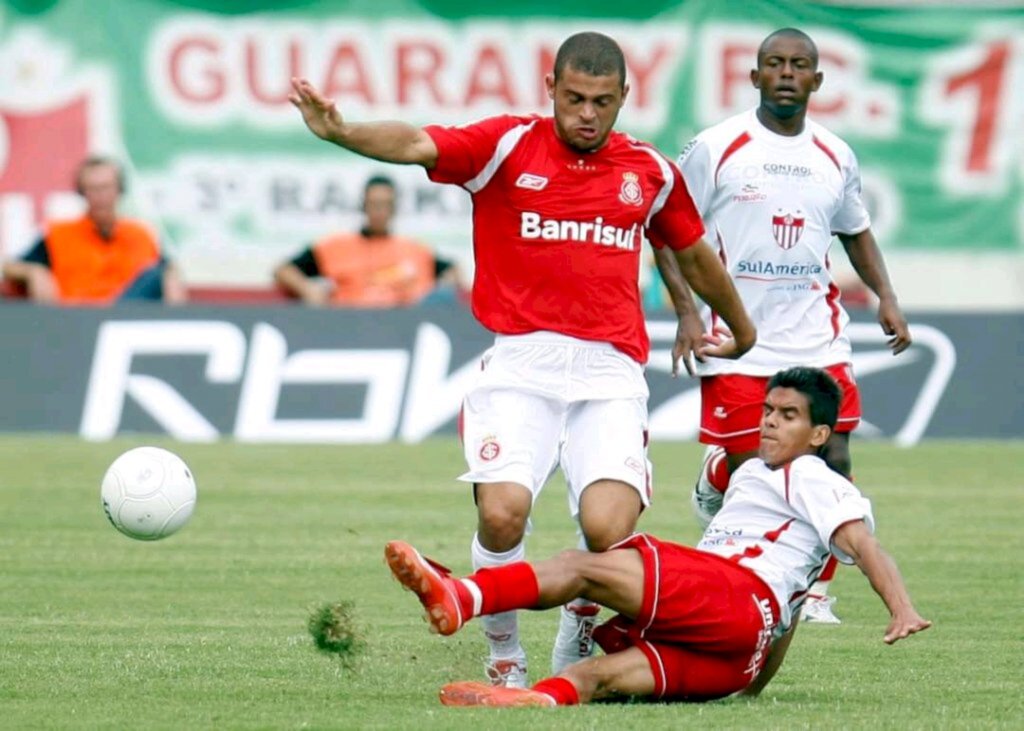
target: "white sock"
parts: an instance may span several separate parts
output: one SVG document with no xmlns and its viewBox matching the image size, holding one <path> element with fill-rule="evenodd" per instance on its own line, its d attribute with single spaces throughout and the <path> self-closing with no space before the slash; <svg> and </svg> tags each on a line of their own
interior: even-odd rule
<svg viewBox="0 0 1024 731">
<path fill-rule="evenodd" d="M 480 620 L 489 643 L 491 657 L 507 658 L 523 654 L 519 638 L 517 616 L 515 610 L 481 617 Z M 525 559 L 525 546 L 522 542 L 508 552 L 496 553 L 488 550 L 481 545 L 477 534 L 474 535 L 471 547 L 471 555 L 474 570 L 490 567 L 505 565 Z"/>
</svg>

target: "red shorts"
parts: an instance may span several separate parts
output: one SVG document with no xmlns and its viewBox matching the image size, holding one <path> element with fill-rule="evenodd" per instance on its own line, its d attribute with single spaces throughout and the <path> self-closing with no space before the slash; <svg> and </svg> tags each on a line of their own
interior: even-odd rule
<svg viewBox="0 0 1024 731">
<path fill-rule="evenodd" d="M 640 614 L 634 621 L 619 614 L 596 629 L 593 637 L 607 654 L 636 646 L 646 655 L 655 679 L 655 699 L 702 701 L 726 696 L 746 688 L 763 667 L 779 612 L 776 600 L 768 586 L 753 572 L 722 557 L 677 544 L 665 542 L 646 534 L 638 534 L 617 545 L 615 549 L 632 548 L 640 551 L 644 564 L 644 592 Z"/>
<path fill-rule="evenodd" d="M 740 453 L 758 450 L 760 440 L 760 426 L 766 389 L 770 378 L 737 374 L 701 377 L 702 414 L 699 442 L 722 446 L 730 453 Z M 835 429 L 837 433 L 851 432 L 858 426 L 861 416 L 860 395 L 849 364 L 836 364 L 823 369 L 835 378 L 842 391 L 838 420 Z"/>
</svg>

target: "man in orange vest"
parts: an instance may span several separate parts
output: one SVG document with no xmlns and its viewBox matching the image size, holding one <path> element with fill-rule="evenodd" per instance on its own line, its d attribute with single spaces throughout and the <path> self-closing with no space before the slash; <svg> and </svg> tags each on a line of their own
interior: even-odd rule
<svg viewBox="0 0 1024 731">
<path fill-rule="evenodd" d="M 414 240 L 393 234 L 390 229 L 396 208 L 395 185 L 389 177 L 373 176 L 365 184 L 363 206 L 365 225 L 359 232 L 328 235 L 277 267 L 274 273 L 275 281 L 288 292 L 312 306 L 332 305 L 350 307 L 384 308 L 414 305 L 430 294 L 438 283 L 460 285 L 457 265 L 438 257 L 426 246 Z"/>
<path fill-rule="evenodd" d="M 119 217 L 117 211 L 118 202 L 124 191 L 124 177 L 120 166 L 110 158 L 94 156 L 86 159 L 78 168 L 75 181 L 77 191 L 86 200 L 86 214 L 79 219 L 51 222 L 36 245 L 19 260 L 5 262 L 2 276 L 25 289 L 29 298 L 36 302 L 67 304 L 109 304 L 123 300 L 162 300 L 169 303 L 180 303 L 186 299 L 186 292 L 174 266 L 162 255 L 156 238 L 147 225 L 138 221 Z"/>
</svg>

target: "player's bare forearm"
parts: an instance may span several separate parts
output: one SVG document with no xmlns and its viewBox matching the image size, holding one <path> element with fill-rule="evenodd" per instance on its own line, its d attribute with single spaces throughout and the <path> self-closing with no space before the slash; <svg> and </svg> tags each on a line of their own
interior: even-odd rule
<svg viewBox="0 0 1024 731">
<path fill-rule="evenodd" d="M 401 164 L 417 164 L 427 168 L 433 168 L 437 160 L 437 149 L 431 137 L 421 129 L 400 121 L 381 121 L 362 123 L 344 123 L 331 141 L 338 145 L 363 156 L 386 162 Z"/>
<path fill-rule="evenodd" d="M 418 164 L 430 169 L 436 164 L 438 152 L 432 138 L 423 130 L 407 123 L 396 121 L 353 123 L 345 121 L 333 100 L 326 97 L 306 79 L 293 78 L 289 100 L 300 112 L 308 128 L 319 137 L 363 156 L 386 162 L 401 164 Z"/>
<path fill-rule="evenodd" d="M 895 298 L 895 294 L 880 250 L 870 228 L 855 235 L 839 234 L 838 236 L 846 251 L 851 264 L 860 278 L 879 299 Z"/>
<path fill-rule="evenodd" d="M 833 537 L 836 546 L 851 557 L 870 583 L 890 612 L 891 620 L 883 640 L 889 644 L 930 627 L 931 622 L 922 618 L 915 609 L 895 561 L 887 554 L 862 521 L 856 521 L 842 526 Z"/>
<path fill-rule="evenodd" d="M 654 248 L 655 263 L 667 289 L 675 311 L 680 317 L 697 312 L 697 306 L 680 269 L 675 252 L 666 246 L 661 248 Z"/>
<path fill-rule="evenodd" d="M 730 357 L 738 357 L 752 348 L 756 341 L 756 329 L 745 308 L 733 282 L 718 257 L 707 243 L 702 239 L 695 244 L 675 253 L 679 268 L 689 285 L 728 325 L 736 344 L 735 351 Z"/>
<path fill-rule="evenodd" d="M 765 664 L 761 671 L 751 684 L 739 694 L 743 696 L 757 696 L 770 681 L 781 666 L 794 635 L 799 621 L 799 613 L 793 619 L 789 628 L 771 647 Z"/>
<path fill-rule="evenodd" d="M 678 320 L 676 339 L 673 347 L 671 373 L 673 377 L 678 376 L 678 365 L 681 360 L 691 378 L 696 375 L 693 357 L 701 361 L 705 360 L 698 350 L 703 342 L 704 326 L 691 292 L 681 272 L 674 252 L 667 247 L 654 248 L 655 262 L 671 298 Z"/>
<path fill-rule="evenodd" d="M 839 237 L 858 276 L 879 297 L 878 320 L 884 333 L 891 338 L 886 342 L 895 355 L 901 353 L 911 345 L 912 340 L 907 322 L 900 308 L 888 275 L 882 254 L 870 229 L 866 230 L 854 235 L 839 234 Z"/>
</svg>

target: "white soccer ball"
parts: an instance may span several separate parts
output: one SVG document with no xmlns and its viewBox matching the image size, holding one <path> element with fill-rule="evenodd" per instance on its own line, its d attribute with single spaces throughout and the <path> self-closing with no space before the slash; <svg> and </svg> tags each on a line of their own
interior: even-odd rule
<svg viewBox="0 0 1024 731">
<path fill-rule="evenodd" d="M 139 447 L 123 453 L 110 466 L 104 475 L 101 487 L 101 498 L 104 511 L 114 527 L 131 538 L 149 541 L 165 538 L 181 529 L 193 513 L 197 497 L 195 481 L 187 465 L 176 455 L 169 451 L 154 447 Z"/>
</svg>

